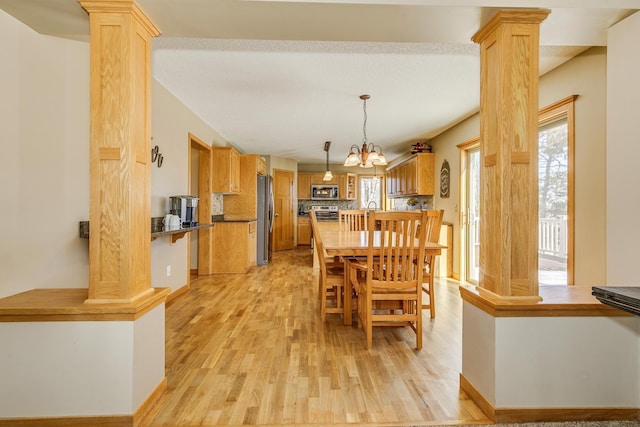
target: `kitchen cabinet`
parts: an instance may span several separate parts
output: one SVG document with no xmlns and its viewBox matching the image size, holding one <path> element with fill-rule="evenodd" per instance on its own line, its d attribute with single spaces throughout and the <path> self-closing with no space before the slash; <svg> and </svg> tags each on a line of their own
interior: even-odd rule
<svg viewBox="0 0 640 427">
<path fill-rule="evenodd" d="M 212 147 L 213 163 L 212 192 L 216 193 L 235 194 L 240 193 L 240 155 L 233 147 Z"/>
<path fill-rule="evenodd" d="M 357 174 L 348 173 L 346 174 L 339 174 L 339 198 L 349 200 L 357 200 L 357 184 L 356 186 L 357 178 Z"/>
<path fill-rule="evenodd" d="M 435 154 L 431 153 L 419 153 L 412 156 L 406 160 L 392 167 L 387 170 L 387 197 L 402 197 L 426 195 L 433 195 L 435 190 Z"/>
<path fill-rule="evenodd" d="M 297 245 L 300 246 L 305 245 L 309 246 L 311 243 L 311 225 L 309 217 L 305 216 L 298 216 L 297 231 Z"/>
<path fill-rule="evenodd" d="M 299 172 L 298 175 L 298 199 L 310 199 L 311 197 L 310 193 L 311 181 L 311 174 L 307 173 L 303 173 Z"/>
<path fill-rule="evenodd" d="M 254 154 L 243 154 L 239 155 L 240 163 L 240 184 L 238 193 L 227 194 L 223 195 L 223 203 L 225 219 L 235 219 L 233 220 L 257 218 L 257 176 L 261 174 L 261 170 L 266 171 L 265 163 L 261 156 Z"/>
<path fill-rule="evenodd" d="M 217 222 L 213 228 L 212 247 L 212 273 L 243 273 L 256 264 L 257 238 L 256 233 L 257 225 L 257 221 L 223 221 Z"/>
<path fill-rule="evenodd" d="M 327 181 L 323 181 L 324 176 L 326 172 L 323 172 L 319 173 L 312 173 L 310 174 L 311 178 L 311 180 L 310 184 L 315 185 L 321 185 L 325 184 L 332 185 L 338 185 L 339 183 L 339 174 L 333 174 L 333 176 L 331 180 Z"/>
</svg>

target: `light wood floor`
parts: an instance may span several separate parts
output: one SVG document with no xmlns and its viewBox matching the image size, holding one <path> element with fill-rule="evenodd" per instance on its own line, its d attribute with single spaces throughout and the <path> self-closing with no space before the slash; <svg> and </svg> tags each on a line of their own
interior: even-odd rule
<svg viewBox="0 0 640 427">
<path fill-rule="evenodd" d="M 424 349 L 415 351 L 415 337 L 409 328 L 376 328 L 374 334 L 374 348 L 366 350 L 364 332 L 356 326 L 344 327 L 340 315 L 329 314 L 324 325 L 320 320 L 317 292 L 318 275 L 311 267 L 311 253 L 307 248 L 275 253 L 271 264 L 252 268 L 247 275 L 215 275 L 193 279 L 191 290 L 168 305 L 166 312 L 166 359 L 168 387 L 160 402 L 143 421 L 145 426 L 328 425 L 390 425 L 394 426 L 489 423 L 477 406 L 459 389 L 459 374 L 461 370 L 461 302 L 456 281 L 437 280 L 436 298 L 437 317 L 431 321 L 426 310 L 424 316 Z"/>
</svg>

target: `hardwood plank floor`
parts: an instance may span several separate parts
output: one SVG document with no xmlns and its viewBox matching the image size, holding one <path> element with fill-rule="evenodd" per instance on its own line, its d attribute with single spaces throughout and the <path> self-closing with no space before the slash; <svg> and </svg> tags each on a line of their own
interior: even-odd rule
<svg viewBox="0 0 640 427">
<path fill-rule="evenodd" d="M 318 274 L 311 267 L 311 253 L 308 248 L 275 253 L 271 264 L 252 268 L 246 275 L 219 275 L 199 277 L 191 282 L 191 290 L 168 305 L 166 312 L 166 359 L 168 386 L 159 403 L 142 421 L 144 426 L 341 425 L 397 426 L 485 424 L 490 423 L 479 409 L 459 388 L 459 374 L 461 370 L 461 303 L 457 281 L 436 280 L 437 318 L 430 320 L 428 310 L 424 312 L 423 350 L 414 350 L 415 338 L 410 328 L 374 328 L 374 347 L 366 350 L 364 332 L 356 326 L 343 326 L 340 315 L 329 314 L 324 325 L 320 320 L 317 286 Z"/>
</svg>

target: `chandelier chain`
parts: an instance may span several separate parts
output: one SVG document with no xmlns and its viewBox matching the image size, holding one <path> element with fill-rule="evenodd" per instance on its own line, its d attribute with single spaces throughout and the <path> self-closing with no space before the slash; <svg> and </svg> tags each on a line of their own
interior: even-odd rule
<svg viewBox="0 0 640 427">
<path fill-rule="evenodd" d="M 367 101 L 365 97 L 363 100 L 363 110 L 364 114 L 363 129 L 363 144 L 367 144 L 368 140 L 367 141 L 366 127 L 367 121 L 366 102 Z"/>
</svg>

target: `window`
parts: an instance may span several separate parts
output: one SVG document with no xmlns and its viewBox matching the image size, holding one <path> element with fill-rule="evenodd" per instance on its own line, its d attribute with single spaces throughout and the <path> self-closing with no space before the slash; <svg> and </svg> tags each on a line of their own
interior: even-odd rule
<svg viewBox="0 0 640 427">
<path fill-rule="evenodd" d="M 367 209 L 365 208 L 384 209 L 383 200 L 383 192 L 384 180 L 383 176 L 379 175 L 366 176 L 360 175 L 359 178 L 359 194 L 360 208 Z"/>
</svg>

